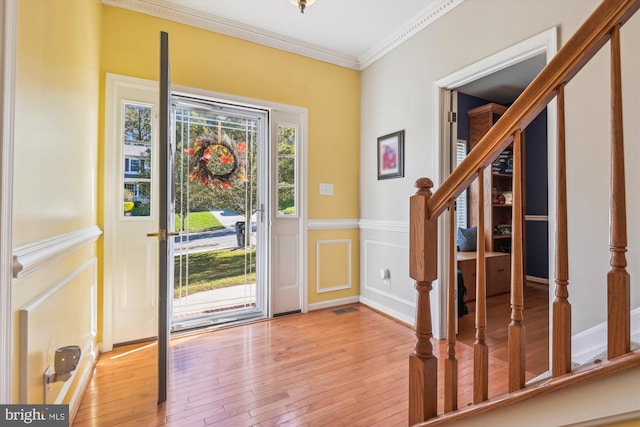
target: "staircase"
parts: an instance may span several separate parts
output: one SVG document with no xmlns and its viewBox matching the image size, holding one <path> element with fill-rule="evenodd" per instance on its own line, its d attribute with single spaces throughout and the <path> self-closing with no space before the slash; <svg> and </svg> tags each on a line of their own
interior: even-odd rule
<svg viewBox="0 0 640 427">
<path fill-rule="evenodd" d="M 626 370 L 639 371 L 640 351 L 631 347 L 630 277 L 626 269 L 627 239 L 624 160 L 620 29 L 640 8 L 640 0 L 604 0 L 565 45 L 436 191 L 430 178 L 421 178 L 416 181 L 417 192 L 410 200 L 410 276 L 416 281 L 417 305 L 414 352 L 409 356 L 409 421 L 411 425 L 429 426 L 455 421 L 580 384 L 597 381 Z M 608 318 L 606 360 L 578 368 L 572 367 L 571 334 L 571 304 L 568 272 L 567 193 L 565 142 L 565 87 L 607 42 L 611 52 L 611 121 L 610 269 L 606 277 Z M 514 152 L 513 179 L 511 282 L 511 321 L 508 328 L 508 394 L 488 399 L 489 362 L 486 335 L 486 287 L 484 213 L 482 206 L 477 207 L 477 248 L 475 342 L 473 346 L 473 403 L 463 408 L 458 408 L 458 360 L 456 356 L 455 311 L 455 199 L 477 179 L 479 201 L 484 199 L 484 173 L 491 173 L 491 164 L 512 143 Z M 523 235 L 523 164 L 522 133 L 529 123 L 552 101 L 557 103 L 558 124 L 556 162 L 557 168 L 555 262 L 555 293 L 550 330 L 552 335 L 551 371 L 549 377 L 525 384 L 525 335 L 523 288 L 524 284 Z M 430 301 L 431 284 L 437 279 L 439 219 L 447 211 L 449 216 L 448 249 L 447 294 L 447 354 L 441 372 L 433 352 Z M 437 413 L 441 394 L 443 413 Z"/>
</svg>

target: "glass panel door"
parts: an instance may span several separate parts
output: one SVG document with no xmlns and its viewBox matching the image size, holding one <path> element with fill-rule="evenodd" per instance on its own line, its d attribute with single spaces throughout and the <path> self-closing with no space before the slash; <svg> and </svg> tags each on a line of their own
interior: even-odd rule
<svg viewBox="0 0 640 427">
<path fill-rule="evenodd" d="M 237 322 L 267 316 L 266 300 L 264 249 L 267 235 L 266 228 L 263 189 L 261 154 L 266 146 L 264 127 L 267 121 L 265 111 L 232 107 L 199 99 L 175 98 L 176 106 L 175 124 L 176 134 L 175 179 L 175 231 L 179 233 L 174 242 L 174 273 L 172 331 Z"/>
</svg>

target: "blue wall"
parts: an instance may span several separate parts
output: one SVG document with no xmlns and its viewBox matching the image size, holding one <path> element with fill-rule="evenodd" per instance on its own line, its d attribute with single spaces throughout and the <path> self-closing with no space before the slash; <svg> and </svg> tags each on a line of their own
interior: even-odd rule
<svg viewBox="0 0 640 427">
<path fill-rule="evenodd" d="M 546 109 L 525 129 L 525 193 L 526 215 L 548 216 L 548 182 L 547 117 Z M 526 275 L 549 279 L 548 268 L 548 221 L 526 221 L 525 228 L 526 247 L 525 254 Z M 467 111 L 493 101 L 464 94 L 458 92 L 457 131 L 458 139 L 469 141 L 469 123 Z"/>
<path fill-rule="evenodd" d="M 525 130 L 525 169 L 526 174 L 525 183 L 526 215 L 548 216 L 548 168 L 547 113 L 546 108 Z M 527 220 L 525 228 L 526 238 L 526 274 L 535 277 L 549 279 L 549 274 L 548 257 L 549 259 L 548 221 L 537 221 Z"/>
</svg>

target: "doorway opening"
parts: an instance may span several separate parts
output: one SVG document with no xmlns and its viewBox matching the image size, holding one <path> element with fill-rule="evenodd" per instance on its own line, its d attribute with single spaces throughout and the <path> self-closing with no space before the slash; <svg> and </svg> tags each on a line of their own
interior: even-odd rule
<svg viewBox="0 0 640 427">
<path fill-rule="evenodd" d="M 435 83 L 441 94 L 437 101 L 442 119 L 441 123 L 440 170 L 440 179 L 444 180 L 462 157 L 460 147 L 467 147 L 471 140 L 468 130 L 467 110 L 492 104 L 507 107 L 514 101 L 556 52 L 556 29 L 553 28 L 443 78 Z M 542 244 L 549 253 L 543 256 L 542 265 L 536 273 L 543 280 L 534 283 L 534 287 L 543 292 L 540 296 L 526 298 L 525 304 L 539 305 L 540 310 L 535 313 L 535 319 L 549 319 L 551 315 L 548 309 L 553 290 L 549 288 L 549 273 L 553 271 L 554 250 L 552 246 L 548 246 L 549 230 L 554 230 L 553 218 L 547 215 L 555 210 L 555 179 L 553 174 L 547 174 L 546 169 L 553 171 L 554 157 L 546 153 L 555 153 L 555 108 L 551 103 L 546 112 L 541 137 L 544 141 L 544 156 L 537 160 L 544 163 L 544 185 L 540 184 L 544 189 L 544 214 L 525 215 L 526 228 L 544 226 L 535 233 L 536 237 L 544 237 Z M 474 297 L 466 300 L 470 312 L 467 316 L 457 319 L 458 338 L 462 340 L 474 336 Z M 437 317 L 438 323 L 434 329 L 442 337 L 446 336 L 446 291 L 438 294 L 440 313 Z M 495 332 L 500 333 L 501 323 L 509 324 L 508 293 L 502 292 L 501 298 L 507 298 L 506 323 L 502 319 L 504 313 L 487 313 L 494 325 L 499 325 Z M 548 350 L 537 355 L 540 371 L 549 366 Z M 469 210 L 458 217 L 458 227 L 470 226 L 469 216 L 473 212 Z M 446 248 L 442 245 L 449 240 L 447 223 L 441 232 L 441 253 L 446 253 Z M 538 339 L 545 342 L 541 348 L 549 349 L 549 336 L 548 332 L 544 336 L 538 335 Z M 448 271 L 448 259 L 441 257 L 440 271 Z M 453 111 L 458 120 L 451 123 L 444 119 Z M 459 260 L 453 259 L 459 272 L 458 278 L 464 275 Z M 510 258 L 509 248 L 505 247 L 501 258 Z M 475 283 L 468 283 L 465 279 L 464 284 L 467 289 L 475 288 Z M 464 199 L 467 206 L 475 204 L 473 200 Z M 447 289 L 446 283 L 440 283 L 439 289 Z M 524 265 L 533 266 L 528 260 Z M 525 251 L 534 255 L 536 251 Z M 546 324 L 548 330 L 549 320 Z"/>
<path fill-rule="evenodd" d="M 294 311 L 306 311 L 306 192 L 307 112 L 305 108 L 273 103 L 191 88 L 174 89 L 168 102 L 169 154 L 165 164 L 160 158 L 159 125 L 158 82 L 114 74 L 107 74 L 105 95 L 110 105 L 105 114 L 104 213 L 105 217 L 104 252 L 104 326 L 103 349 L 108 352 L 113 345 L 151 339 L 161 330 L 173 331 L 228 325 Z M 180 166 L 178 154 L 187 154 L 182 160 L 185 170 L 170 174 L 182 177 L 182 185 L 192 184 L 189 168 L 194 156 L 183 150 L 196 147 L 194 133 L 207 131 L 216 138 L 219 123 L 223 140 L 230 138 L 238 162 L 246 162 L 243 173 L 239 169 L 230 175 L 232 189 L 246 191 L 247 207 L 211 206 L 191 211 L 198 214 L 190 218 L 189 210 L 181 211 L 179 197 L 181 191 L 192 200 L 198 193 L 180 188 L 161 192 L 168 195 L 169 202 L 160 203 L 160 172 Z M 237 256 L 235 277 L 242 277 L 245 288 L 241 301 L 228 310 L 193 310 L 193 316 L 186 316 L 189 299 L 180 301 L 182 312 L 179 321 L 172 327 L 174 295 L 197 297 L 194 280 L 186 275 L 195 271 L 186 261 L 187 255 L 192 263 L 202 240 L 195 237 L 214 232 L 225 234 L 231 253 Z M 165 231 L 183 234 L 166 239 L 166 250 L 159 254 L 159 239 L 147 237 L 150 232 L 158 231 L 161 204 L 169 214 Z M 221 169 L 212 169 L 214 175 L 226 175 L 234 161 L 228 162 L 221 150 L 229 148 L 222 146 L 207 154 L 208 160 L 215 156 Z M 207 224 L 214 220 L 214 210 L 223 229 L 196 230 L 198 215 L 208 214 Z M 173 119 L 181 109 L 184 133 L 191 127 L 189 138 L 183 137 L 184 147 L 177 146 L 179 129 Z M 164 289 L 162 301 L 158 298 L 160 262 L 166 263 L 166 277 L 171 279 Z M 226 257 L 206 260 L 207 270 L 224 270 Z M 182 282 L 173 287 L 173 280 L 182 274 Z M 167 309 L 161 314 L 159 304 Z"/>
<path fill-rule="evenodd" d="M 268 313 L 265 262 L 268 224 L 266 157 L 268 150 L 268 112 L 264 110 L 181 96 L 174 96 L 173 126 L 175 138 L 173 201 L 175 237 L 172 242 L 173 297 L 171 307 L 171 331 L 176 332 L 197 328 L 209 327 L 264 318 Z"/>
</svg>

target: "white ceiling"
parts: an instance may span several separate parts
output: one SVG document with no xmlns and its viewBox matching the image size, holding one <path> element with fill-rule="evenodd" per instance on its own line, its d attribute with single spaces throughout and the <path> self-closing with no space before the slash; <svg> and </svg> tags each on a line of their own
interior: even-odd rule
<svg viewBox="0 0 640 427">
<path fill-rule="evenodd" d="M 258 43 L 267 45 L 355 69 L 362 69 L 464 1 L 460 0 L 319 0 L 306 8 L 304 15 L 288 0 L 103 0 L 103 3 L 189 24 Z"/>
<path fill-rule="evenodd" d="M 383 41 L 387 36 L 408 23 L 412 23 L 425 9 L 431 9 L 440 0 L 318 0 L 312 5 L 307 7 L 303 15 L 297 7 L 286 0 L 161 0 L 173 5 L 190 9 L 209 15 L 220 17 L 326 49 L 354 57 L 358 57 L 377 44 Z"/>
<path fill-rule="evenodd" d="M 105 4 L 123 8 L 198 27 L 342 66 L 359 70 L 363 69 L 463 2 L 465 0 L 318 0 L 306 8 L 304 15 L 288 0 L 102 0 Z M 459 88 L 461 92 L 505 104 L 511 103 L 531 81 L 544 65 L 544 55 L 523 62 Z"/>
</svg>

